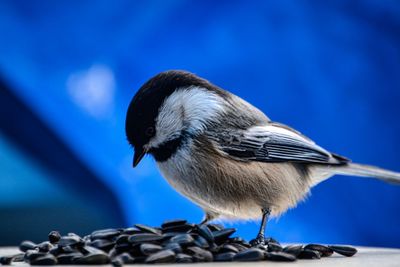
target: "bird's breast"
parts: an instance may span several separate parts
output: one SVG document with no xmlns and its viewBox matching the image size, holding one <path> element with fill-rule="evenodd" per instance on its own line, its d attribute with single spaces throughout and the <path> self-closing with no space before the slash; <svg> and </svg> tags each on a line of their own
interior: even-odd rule
<svg viewBox="0 0 400 267">
<path fill-rule="evenodd" d="M 189 145 L 186 145 L 178 150 L 166 160 L 156 162 L 163 176 L 173 188 L 182 194 L 201 206 L 207 205 L 209 201 L 207 183 L 204 179 L 203 167 L 197 162 Z"/>
</svg>

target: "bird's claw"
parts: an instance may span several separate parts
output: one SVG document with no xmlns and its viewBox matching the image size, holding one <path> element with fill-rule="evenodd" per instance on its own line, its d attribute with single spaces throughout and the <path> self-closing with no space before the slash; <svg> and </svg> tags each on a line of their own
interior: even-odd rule
<svg viewBox="0 0 400 267">
<path fill-rule="evenodd" d="M 265 236 L 259 235 L 254 239 L 253 239 L 249 242 L 252 247 L 266 246 L 268 244 L 264 241 L 266 241 L 264 237 Z"/>
</svg>

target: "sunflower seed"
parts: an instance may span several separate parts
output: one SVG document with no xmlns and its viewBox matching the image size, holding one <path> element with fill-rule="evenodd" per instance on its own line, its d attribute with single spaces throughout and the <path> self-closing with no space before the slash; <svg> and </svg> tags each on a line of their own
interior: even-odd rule
<svg viewBox="0 0 400 267">
<path fill-rule="evenodd" d="M 293 256 L 295 255 L 284 252 L 267 252 L 266 254 L 265 252 L 265 257 L 267 260 L 276 261 L 288 261 L 288 262 L 292 261 L 296 261 L 296 256 Z"/>
<path fill-rule="evenodd" d="M 333 253 L 333 249 L 327 246 L 316 244 L 309 244 L 305 246 L 304 249 L 307 249 L 320 252 L 321 256 L 323 257 L 327 257 L 332 255 Z"/>
<path fill-rule="evenodd" d="M 51 231 L 48 235 L 48 237 L 49 241 L 53 244 L 58 243 L 61 238 L 61 236 L 59 232 L 57 231 Z"/>
<path fill-rule="evenodd" d="M 136 227 L 142 231 L 148 233 L 156 234 L 159 235 L 161 234 L 161 230 L 157 229 L 156 228 L 141 224 L 135 224 L 135 228 Z"/>
<path fill-rule="evenodd" d="M 29 262 L 36 259 L 37 258 L 42 257 L 48 254 L 45 253 L 43 252 L 34 251 L 30 250 L 25 253 L 25 260 Z"/>
<path fill-rule="evenodd" d="M 99 230 L 92 232 L 90 236 L 91 240 L 102 239 L 113 239 L 111 238 L 118 236 L 122 232 L 117 229 L 101 229 L 103 230 Z"/>
<path fill-rule="evenodd" d="M 230 243 L 239 244 L 245 247 L 249 248 L 252 246 L 249 243 L 242 238 L 240 237 L 231 237 L 226 240 Z"/>
<path fill-rule="evenodd" d="M 161 229 L 163 233 L 174 232 L 183 233 L 187 233 L 193 229 L 194 227 L 194 225 L 190 224 L 184 224 L 180 225 L 175 225 Z"/>
<path fill-rule="evenodd" d="M 215 255 L 214 257 L 214 261 L 220 261 L 224 262 L 229 261 L 233 261 L 234 256 L 237 254 L 233 252 L 223 252 L 225 253 L 220 253 Z"/>
<path fill-rule="evenodd" d="M 23 252 L 25 252 L 29 250 L 34 250 L 37 246 L 36 244 L 31 241 L 24 241 L 20 244 L 19 249 Z"/>
<path fill-rule="evenodd" d="M 135 261 L 134 257 L 133 257 L 128 253 L 123 253 L 119 255 L 114 259 L 116 259 L 120 260 L 123 264 L 131 264 L 135 263 Z"/>
<path fill-rule="evenodd" d="M 273 243 L 279 244 L 280 246 L 280 243 L 278 241 L 271 237 L 265 239 L 265 243 L 268 244 L 272 242 Z"/>
<path fill-rule="evenodd" d="M 175 219 L 177 220 L 173 220 L 163 221 L 165 222 L 161 225 L 161 229 L 162 228 L 164 229 L 172 226 L 183 225 L 187 223 L 187 220 L 179 219 Z"/>
<path fill-rule="evenodd" d="M 15 255 L 12 255 L 8 256 L 1 256 L 0 259 L 0 265 L 12 265 L 10 264 L 14 261 Z"/>
<path fill-rule="evenodd" d="M 172 250 L 162 250 L 147 257 L 145 261 L 147 263 L 171 263 L 175 262 L 176 255 L 175 254 Z"/>
<path fill-rule="evenodd" d="M 23 262 L 24 260 L 24 258 L 25 254 L 23 253 L 20 253 L 13 255 L 13 260 L 11 261 L 16 262 Z"/>
<path fill-rule="evenodd" d="M 104 251 L 108 251 L 112 249 L 114 247 L 115 243 L 115 242 L 109 240 L 101 239 L 97 239 L 93 241 L 87 243 L 87 245 L 100 249 Z"/>
<path fill-rule="evenodd" d="M 239 252 L 239 249 L 233 245 L 231 244 L 225 244 L 220 248 L 219 253 L 230 252 L 236 253 L 235 254 Z"/>
<path fill-rule="evenodd" d="M 301 253 L 303 249 L 303 245 L 288 245 L 290 246 L 286 246 L 283 250 L 283 252 L 291 254 L 295 256 L 296 257 Z"/>
<path fill-rule="evenodd" d="M 235 232 L 236 232 L 236 229 L 232 228 L 228 228 L 220 230 L 219 230 L 212 232 L 215 242 L 215 243 L 220 244 L 221 244 L 226 241 L 229 237 L 230 236 Z"/>
<path fill-rule="evenodd" d="M 60 251 L 60 253 L 64 253 L 68 254 L 69 253 L 73 253 L 77 251 L 77 249 L 73 247 L 69 246 L 62 247 L 58 246 L 58 248 Z"/>
<path fill-rule="evenodd" d="M 64 265 L 69 264 L 73 264 L 73 260 L 74 258 L 78 258 L 83 257 L 83 254 L 79 252 L 73 252 L 75 253 L 63 254 L 59 254 L 57 257 L 58 264 L 62 264 Z"/>
<path fill-rule="evenodd" d="M 144 243 L 140 245 L 140 250 L 144 255 L 148 256 L 152 254 L 156 253 L 162 250 L 163 249 L 162 246 L 157 245 L 153 244 Z"/>
<path fill-rule="evenodd" d="M 53 246 L 49 241 L 45 241 L 43 242 L 38 244 L 37 247 L 38 248 L 40 252 L 49 252 L 53 247 Z"/>
<path fill-rule="evenodd" d="M 118 257 L 117 257 L 113 259 L 112 260 L 111 262 L 112 266 L 117 267 L 119 267 L 123 266 L 124 262 Z"/>
<path fill-rule="evenodd" d="M 193 258 L 189 255 L 182 253 L 180 253 L 176 255 L 176 262 L 179 263 L 191 263 L 193 262 Z"/>
<path fill-rule="evenodd" d="M 84 242 L 78 235 L 69 235 L 67 236 L 62 236 L 59 241 L 58 244 L 58 246 L 62 247 L 67 246 L 81 246 L 85 243 Z"/>
<path fill-rule="evenodd" d="M 57 264 L 57 259 L 51 254 L 46 254 L 46 255 L 39 257 L 38 257 L 34 259 L 29 262 L 32 265 L 53 265 Z"/>
<path fill-rule="evenodd" d="M 135 234 L 129 237 L 128 240 L 131 243 L 136 243 L 153 242 L 159 242 L 164 238 L 160 235 L 149 233 L 144 233 L 142 234 Z"/>
<path fill-rule="evenodd" d="M 201 248 L 192 246 L 193 247 L 188 247 L 186 250 L 188 254 L 189 254 L 193 257 L 193 261 L 196 262 L 209 262 L 213 261 L 213 254 L 209 251 L 205 250 Z"/>
<path fill-rule="evenodd" d="M 231 243 L 231 245 L 235 247 L 240 251 L 246 250 L 250 247 L 247 247 L 241 244 L 237 243 Z"/>
<path fill-rule="evenodd" d="M 321 257 L 321 256 L 320 252 L 312 250 L 307 249 L 303 249 L 299 255 L 298 256 L 299 259 L 320 259 Z"/>
<path fill-rule="evenodd" d="M 116 238 L 115 241 L 116 244 L 120 244 L 127 243 L 130 236 L 131 235 L 124 234 L 122 234 Z"/>
<path fill-rule="evenodd" d="M 106 254 L 105 252 L 100 249 L 87 245 L 82 248 L 81 247 L 81 252 L 85 254 Z"/>
<path fill-rule="evenodd" d="M 214 237 L 212 231 L 205 225 L 199 225 L 198 227 L 197 225 L 197 230 L 200 235 L 205 238 L 208 242 L 213 243 L 214 241 Z"/>
<path fill-rule="evenodd" d="M 90 253 L 86 255 L 85 255 L 82 257 L 77 258 L 73 258 L 73 263 L 76 264 L 89 264 L 87 265 L 96 264 L 106 264 L 110 262 L 110 260 L 107 254 L 103 253 Z"/>
<path fill-rule="evenodd" d="M 129 228 L 123 229 L 122 233 L 120 234 L 131 235 L 141 233 L 142 233 L 144 232 L 136 228 L 132 227 Z"/>
<path fill-rule="evenodd" d="M 164 248 L 167 249 L 169 249 L 173 251 L 177 254 L 178 254 L 182 252 L 182 248 L 178 243 L 174 242 L 170 242 L 166 244 Z"/>
<path fill-rule="evenodd" d="M 349 246 L 344 246 L 332 245 L 328 247 L 330 248 L 335 252 L 344 256 L 350 257 L 356 254 L 357 253 L 357 249 Z"/>
<path fill-rule="evenodd" d="M 255 248 L 251 248 L 246 250 L 245 250 L 238 253 L 234 256 L 233 260 L 236 261 L 259 261 L 264 259 L 264 253 L 261 249 Z"/>
<path fill-rule="evenodd" d="M 194 243 L 194 240 L 192 236 L 188 234 L 178 234 L 170 239 L 170 242 L 174 242 L 177 243 L 182 246 L 188 246 Z"/>
<path fill-rule="evenodd" d="M 204 248 L 206 249 L 210 247 L 210 246 L 206 239 L 199 235 L 194 238 L 194 244 L 199 247 Z"/>
<path fill-rule="evenodd" d="M 267 246 L 267 251 L 270 252 L 279 252 L 283 250 L 282 246 L 280 244 L 273 242 L 269 242 Z"/>
</svg>

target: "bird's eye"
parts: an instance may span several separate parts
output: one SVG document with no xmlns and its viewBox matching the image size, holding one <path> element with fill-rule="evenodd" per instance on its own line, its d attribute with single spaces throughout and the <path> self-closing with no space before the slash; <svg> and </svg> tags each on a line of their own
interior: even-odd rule
<svg viewBox="0 0 400 267">
<path fill-rule="evenodd" d="M 154 132 L 155 133 L 154 127 L 149 127 L 145 130 L 145 134 L 150 137 L 154 136 Z"/>
</svg>

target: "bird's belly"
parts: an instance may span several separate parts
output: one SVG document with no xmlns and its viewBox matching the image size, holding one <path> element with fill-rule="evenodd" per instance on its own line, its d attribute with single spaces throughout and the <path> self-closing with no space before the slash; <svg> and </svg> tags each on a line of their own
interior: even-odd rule
<svg viewBox="0 0 400 267">
<path fill-rule="evenodd" d="M 253 162 L 249 163 L 241 162 L 225 159 L 223 161 L 216 159 L 206 163 L 192 157 L 190 158 L 184 153 L 178 153 L 165 162 L 158 162 L 159 169 L 168 182 L 179 192 L 200 206 L 206 211 L 212 212 L 229 218 L 250 219 L 254 219 L 260 217 L 261 213 L 261 208 L 272 208 L 272 215 L 278 215 L 285 211 L 289 208 L 294 206 L 307 195 L 309 187 L 305 177 L 300 177 L 301 173 L 292 164 L 282 163 L 267 163 Z"/>
<path fill-rule="evenodd" d="M 181 158 L 177 157 L 176 159 L 172 158 L 165 162 L 157 162 L 158 166 L 163 176 L 174 189 L 198 205 L 206 211 L 210 211 L 219 214 L 227 215 L 233 212 L 234 209 L 240 207 L 240 205 L 228 205 L 232 208 L 227 207 L 227 204 L 229 204 L 234 200 L 233 196 L 222 199 L 220 195 L 221 188 L 212 187 L 204 170 L 192 162 L 190 163 Z M 255 206 L 249 204 L 249 208 Z M 259 212 L 258 208 L 256 212 Z"/>
</svg>

